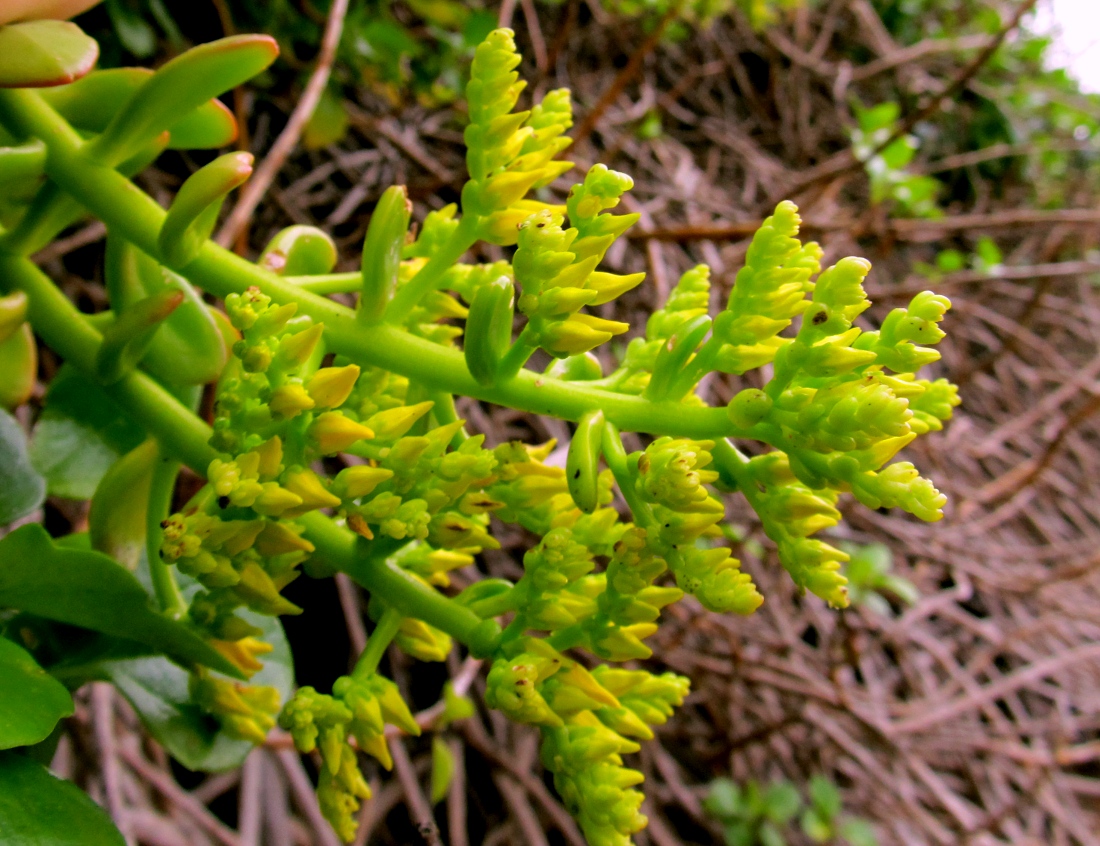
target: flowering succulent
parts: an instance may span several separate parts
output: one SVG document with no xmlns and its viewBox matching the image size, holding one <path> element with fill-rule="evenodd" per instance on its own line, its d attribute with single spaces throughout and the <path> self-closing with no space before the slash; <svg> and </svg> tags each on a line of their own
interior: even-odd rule
<svg viewBox="0 0 1100 846">
<path fill-rule="evenodd" d="M 870 331 L 854 323 L 869 304 L 862 285 L 870 264 L 852 257 L 823 270 L 819 246 L 800 242 L 797 209 L 782 202 L 756 234 L 723 308 L 711 317 L 709 269 L 689 269 L 609 373 L 590 352 L 631 327 L 587 312 L 642 283 L 643 276 L 599 269 L 610 247 L 638 218 L 613 212 L 632 181 L 597 164 L 557 202 L 549 202 L 573 166 L 559 159 L 572 121 L 568 91 L 551 91 L 528 110 L 515 110 L 523 91 L 512 33 L 501 28 L 477 49 L 468 86 L 467 181 L 460 204 L 429 213 L 417 235 L 409 235 L 410 207 L 403 187 L 388 189 L 370 220 L 359 274 L 333 274 L 335 246 L 320 230 L 294 226 L 276 236 L 255 265 L 225 252 L 206 240 L 225 194 L 247 177 L 248 161 L 233 153 L 197 171 L 165 213 L 115 169 L 150 157 L 167 140 L 225 143 L 224 114 L 208 100 L 263 68 L 274 54 L 264 39 L 234 38 L 191 51 L 130 86 L 107 124 L 86 127 L 68 101 L 100 97 L 101 86 L 76 81 L 67 101 L 26 90 L 0 91 L 0 123 L 14 139 L 40 138 L 50 152 L 30 163 L 50 180 L 0 241 L 0 298 L 0 345 L 17 336 L 25 320 L 72 365 L 99 382 L 150 439 L 105 476 L 92 518 L 95 547 L 117 555 L 121 503 L 141 498 L 139 526 L 161 627 L 186 645 L 157 646 L 187 669 L 187 704 L 216 719 L 225 737 L 261 743 L 277 719 L 302 752 L 320 750 L 320 807 L 343 839 L 355 838 L 354 812 L 369 792 L 356 750 L 390 767 L 385 725 L 416 735 L 420 729 L 394 683 L 378 673 L 379 661 L 390 644 L 421 661 L 444 661 L 457 644 L 488 663 L 485 704 L 542 731 L 542 760 L 592 846 L 623 846 L 644 824 L 640 774 L 623 763 L 688 696 L 688 679 L 624 663 L 646 660 L 664 608 L 689 596 L 711 612 L 751 614 L 764 600 L 722 534 L 729 493 L 743 494 L 796 584 L 836 607 L 847 605 L 842 552 L 827 541 L 843 495 L 936 521 L 946 500 L 908 461 L 890 462 L 915 436 L 940 429 L 959 399 L 953 386 L 914 375 L 935 360 L 947 299 L 925 292 Z M 281 591 L 304 571 L 314 578 L 344 571 L 369 592 L 375 627 L 355 669 L 325 693 L 304 686 L 291 697 L 263 679 L 282 642 L 276 617 L 301 611 Z M 63 301 L 26 255 L 71 218 L 70 194 L 107 222 L 110 312 L 91 323 Z M 488 443 L 455 414 L 456 393 L 576 423 L 563 463 L 555 444 Z M 477 555 L 499 547 L 490 517 L 537 534 L 516 581 L 474 578 Z M 710 408 L 700 382 L 714 372 L 737 377 L 764 367 L 762 388 L 742 387 L 725 408 Z M 177 512 L 170 511 L 179 460 L 206 482 Z M 187 406 L 192 388 L 218 377 L 210 428 Z M 510 260 L 468 265 L 461 259 L 478 240 L 515 248 Z M 543 374 L 524 367 L 538 348 L 554 358 Z M 316 292 L 360 293 L 354 311 Z M 653 437 L 628 454 L 620 431 Z M 191 285 L 224 299 L 224 313 L 208 306 Z M 473 583 L 457 590 L 448 574 L 465 567 Z M 744 453 L 734 439 L 763 445 Z"/>
</svg>

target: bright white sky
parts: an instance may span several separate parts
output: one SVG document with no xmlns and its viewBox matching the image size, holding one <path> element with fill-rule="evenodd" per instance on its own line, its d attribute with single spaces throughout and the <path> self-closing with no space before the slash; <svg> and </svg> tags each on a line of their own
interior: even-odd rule
<svg viewBox="0 0 1100 846">
<path fill-rule="evenodd" d="M 1055 45 L 1051 52 L 1051 65 L 1067 67 L 1080 82 L 1083 90 L 1100 93 L 1100 0 L 1040 0 L 1032 24 L 1033 31 L 1042 32 L 1053 31 L 1056 37 Z"/>
</svg>

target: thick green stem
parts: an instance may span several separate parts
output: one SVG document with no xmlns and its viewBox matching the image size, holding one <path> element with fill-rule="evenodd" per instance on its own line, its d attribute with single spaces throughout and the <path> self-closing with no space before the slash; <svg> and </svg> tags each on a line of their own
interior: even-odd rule
<svg viewBox="0 0 1100 846">
<path fill-rule="evenodd" d="M 613 424 L 609 423 L 605 425 L 602 441 L 602 450 L 604 458 L 615 479 L 619 489 L 631 510 L 635 523 L 645 528 L 650 528 L 656 523 L 651 508 L 638 495 L 635 489 L 635 478 L 628 465 L 628 458 L 618 430 Z"/>
<path fill-rule="evenodd" d="M 422 298 L 438 287 L 443 275 L 455 265 L 464 253 L 476 243 L 479 219 L 473 215 L 463 215 L 457 227 L 448 239 L 409 282 L 400 288 L 385 311 L 384 320 L 392 324 L 400 324 Z"/>
<path fill-rule="evenodd" d="M 528 323 L 500 361 L 497 373 L 498 380 L 503 383 L 510 381 L 517 375 L 537 348 L 530 340 L 533 334 Z"/>
<path fill-rule="evenodd" d="M 387 648 L 398 632 L 403 618 L 401 612 L 391 607 L 386 609 L 370 636 L 366 645 L 357 662 L 352 674 L 354 678 L 361 679 L 374 674 Z"/>
<path fill-rule="evenodd" d="M 733 425 L 722 408 L 688 408 L 677 402 L 657 403 L 575 383 L 569 383 L 524 370 L 505 383 L 486 388 L 471 376 L 460 352 L 424 340 L 385 323 L 367 329 L 356 321 L 353 310 L 302 289 L 208 241 L 195 260 L 177 270 L 214 295 L 225 296 L 254 286 L 281 303 L 297 302 L 300 310 L 324 324 L 331 349 L 359 363 L 378 366 L 419 382 L 430 389 L 441 390 L 526 411 L 577 421 L 590 410 L 603 410 L 607 419 L 623 430 L 697 438 L 746 437 L 750 434 Z M 151 255 L 158 256 L 157 238 L 165 213 L 155 202 L 117 172 L 88 160 L 79 153 L 79 144 L 66 134 L 67 124 L 34 93 L 24 90 L 0 90 L 0 118 L 22 135 L 42 137 L 50 150 L 46 168 L 51 177 L 110 227 Z M 411 284 L 398 293 L 413 291 Z"/>
<path fill-rule="evenodd" d="M 492 620 L 483 620 L 478 615 L 434 590 L 383 556 L 371 555 L 369 542 L 337 526 L 322 514 L 312 512 L 297 519 L 306 526 L 306 535 L 316 547 L 316 552 L 333 567 L 346 573 L 401 614 L 419 619 L 451 635 L 468 646 L 474 656 L 485 657 L 494 652 L 499 642 L 500 625 Z"/>
<path fill-rule="evenodd" d="M 177 584 L 174 572 L 160 555 L 160 547 L 164 537 L 161 523 L 171 512 L 172 498 L 181 465 L 179 461 L 169 457 L 163 447 L 159 447 L 152 478 L 146 519 L 147 537 L 147 559 L 155 594 L 162 612 L 174 619 L 180 619 L 186 614 L 187 604 Z"/>
<path fill-rule="evenodd" d="M 363 281 L 361 271 L 353 272 L 307 276 L 293 276 L 283 277 L 284 281 L 301 289 L 319 295 L 325 295 L 339 293 L 356 293 L 363 287 Z"/>
</svg>

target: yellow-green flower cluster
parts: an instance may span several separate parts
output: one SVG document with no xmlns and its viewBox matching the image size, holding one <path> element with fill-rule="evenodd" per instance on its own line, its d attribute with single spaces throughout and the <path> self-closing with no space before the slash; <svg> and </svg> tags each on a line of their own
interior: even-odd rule
<svg viewBox="0 0 1100 846">
<path fill-rule="evenodd" d="M 393 761 L 385 737 L 385 724 L 394 725 L 409 734 L 419 735 L 420 729 L 393 682 L 374 674 L 365 677 L 343 676 L 334 683 L 332 696 L 321 694 L 311 687 L 301 687 L 279 715 L 279 725 L 291 733 L 297 749 L 302 752 L 319 750 L 322 762 L 317 793 L 322 813 L 341 837 L 348 842 L 354 839 L 357 826 L 355 815 L 361 800 L 370 799 L 371 792 L 359 768 L 355 751 L 348 742 L 349 735 L 355 738 L 358 749 L 372 756 L 387 769 L 392 769 Z"/>
<path fill-rule="evenodd" d="M 505 213 L 534 187 L 547 184 L 572 167 L 571 163 L 553 160 L 571 142 L 562 135 L 572 122 L 567 91 L 551 92 L 539 107 L 532 111 L 512 112 L 525 85 L 514 70 L 520 62 L 511 30 L 497 29 L 477 47 L 471 69 L 471 77 L 466 89 L 470 118 L 465 134 L 469 180 L 461 193 L 463 212 L 487 219 L 495 213 Z M 485 228 L 485 235 L 508 231 L 508 221 L 492 221 Z M 511 215 L 512 228 L 522 220 Z"/>
<path fill-rule="evenodd" d="M 847 606 L 846 579 L 841 571 L 841 564 L 849 559 L 847 554 L 812 536 L 819 531 L 835 526 L 842 515 L 836 508 L 837 491 L 827 487 L 812 491 L 795 476 L 785 453 L 774 451 L 748 461 L 744 491 L 761 520 L 765 533 L 777 545 L 780 561 L 800 588 L 807 589 L 836 607 Z"/>
<path fill-rule="evenodd" d="M 725 310 L 715 318 L 713 331 L 716 341 L 721 343 L 714 357 L 714 368 L 727 373 L 742 374 L 772 361 L 780 348 L 790 342 L 779 335 L 809 306 L 806 295 L 812 288 L 811 277 L 820 270 L 821 249 L 815 242 L 803 245 L 796 238 L 801 221 L 793 203 L 782 202 L 754 235 L 743 267 L 738 273 Z"/>
<path fill-rule="evenodd" d="M 602 724 L 594 714 L 586 713 L 570 724 L 544 730 L 540 756 L 545 767 L 553 773 L 555 787 L 566 807 L 578 821 L 590 846 L 629 846 L 633 834 L 645 827 L 647 820 L 639 811 L 644 796 L 633 788 L 645 780 L 641 773 L 624 766 L 622 755 L 637 752 L 640 746 Z"/>
<path fill-rule="evenodd" d="M 718 479 L 718 472 L 707 469 L 712 463 L 713 442 L 663 437 L 652 442 L 643 453 L 631 455 L 631 460 L 637 471 L 635 486 L 638 495 L 649 504 L 650 516 L 635 517 L 646 522 L 652 536 L 650 542 L 666 560 L 681 590 L 695 596 L 709 610 L 747 614 L 755 610 L 763 601 L 749 575 L 740 571 L 740 563 L 725 546 L 710 547 L 702 545 L 702 538 L 711 534 L 725 515 L 725 506 L 707 487 Z"/>
</svg>

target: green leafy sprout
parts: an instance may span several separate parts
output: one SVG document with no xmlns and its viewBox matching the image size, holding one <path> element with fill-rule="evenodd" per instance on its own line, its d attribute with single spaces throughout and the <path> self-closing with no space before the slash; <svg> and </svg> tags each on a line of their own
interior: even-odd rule
<svg viewBox="0 0 1100 846">
<path fill-rule="evenodd" d="M 524 110 L 513 33 L 499 28 L 477 46 L 468 86 L 467 181 L 458 204 L 431 212 L 413 237 L 405 188 L 389 188 L 370 220 L 359 272 L 333 273 L 337 250 L 325 232 L 299 225 L 278 234 L 254 264 L 208 240 L 225 196 L 250 175 L 251 157 L 233 152 L 215 159 L 186 180 L 167 212 L 129 181 L 165 147 L 217 148 L 232 139 L 232 118 L 211 99 L 261 72 L 276 57 L 275 43 L 265 36 L 238 36 L 191 49 L 155 72 L 86 71 L 86 49 L 52 61 L 46 38 L 31 52 L 1 56 L 0 123 L 0 180 L 26 188 L 0 232 L 0 310 L 13 337 L 26 325 L 63 359 L 81 391 L 94 392 L 126 422 L 115 462 L 94 474 L 90 532 L 53 541 L 39 525 L 24 526 L 0 541 L 0 574 L 27 560 L 23 582 L 0 579 L 0 607 L 98 632 L 103 637 L 78 663 L 37 649 L 30 627 L 6 625 L 3 634 L 21 651 L 2 658 L 6 678 L 50 671 L 71 689 L 90 678 L 112 678 L 171 752 L 196 769 L 232 766 L 279 722 L 302 752 L 318 750 L 320 807 L 342 839 L 354 839 L 356 809 L 371 791 L 359 768 L 359 751 L 390 767 L 387 726 L 415 736 L 421 729 L 379 662 L 391 644 L 420 661 L 443 661 L 457 643 L 488 664 L 485 705 L 541 730 L 543 763 L 591 846 L 625 846 L 644 825 L 640 774 L 625 763 L 689 695 L 688 678 L 641 668 L 664 608 L 689 596 L 713 613 L 751 614 L 765 601 L 725 540 L 726 495 L 743 494 L 796 585 L 837 608 L 849 604 L 844 552 L 819 537 L 838 523 L 840 496 L 938 521 L 946 499 L 910 462 L 893 460 L 915 437 L 940 429 L 958 401 L 954 385 L 916 375 L 934 361 L 948 299 L 926 291 L 870 329 L 858 325 L 869 262 L 851 257 L 823 269 L 818 245 L 800 241 L 796 206 L 782 202 L 755 235 L 728 297 L 716 312 L 708 267 L 689 269 L 608 372 L 592 352 L 632 327 L 588 312 L 642 283 L 645 276 L 599 269 L 609 248 L 638 218 L 614 212 L 633 180 L 596 164 L 555 204 L 530 195 L 569 179 L 574 165 L 560 159 L 573 120 L 568 90 L 552 91 Z M 281 591 L 304 571 L 316 579 L 343 571 L 370 593 L 374 630 L 354 669 L 325 692 L 293 685 L 278 616 L 301 612 Z M 106 223 L 108 312 L 82 315 L 28 257 L 86 212 Z M 455 414 L 456 395 L 574 422 L 565 467 L 549 460 L 556 444 L 490 443 Z M 489 516 L 536 534 L 517 581 L 483 577 L 459 591 L 449 576 L 498 546 Z M 711 372 L 736 377 L 763 369 L 762 388 L 744 387 L 725 408 L 708 406 L 698 386 Z M 70 705 L 55 687 L 41 685 L 51 718 L 0 738 L 7 747 L 37 742 Z M 165 726 L 148 692 L 215 723 Z M 181 464 L 201 475 L 206 484 L 176 511 L 171 506 Z M 479 241 L 513 249 L 510 260 L 471 264 L 463 258 Z M 217 380 L 212 427 L 195 413 L 202 384 Z M 81 77 L 68 85 L 35 89 L 61 70 Z M 628 453 L 621 432 L 647 435 L 645 448 Z M 541 374 L 526 366 L 539 349 L 553 361 Z M 345 307 L 327 295 L 358 292 L 358 307 Z M 199 290 L 224 302 L 224 310 L 208 307 Z"/>
<path fill-rule="evenodd" d="M 807 786 L 808 801 L 804 801 L 799 789 L 789 781 L 779 780 L 764 786 L 752 779 L 742 786 L 727 778 L 716 779 L 711 784 L 703 805 L 708 814 L 722 825 L 725 841 L 728 846 L 786 846 L 796 819 L 803 834 L 813 843 L 835 846 L 877 846 L 878 841 L 873 828 L 866 820 L 843 813 L 841 794 L 835 784 L 822 775 L 814 775 Z"/>
</svg>

